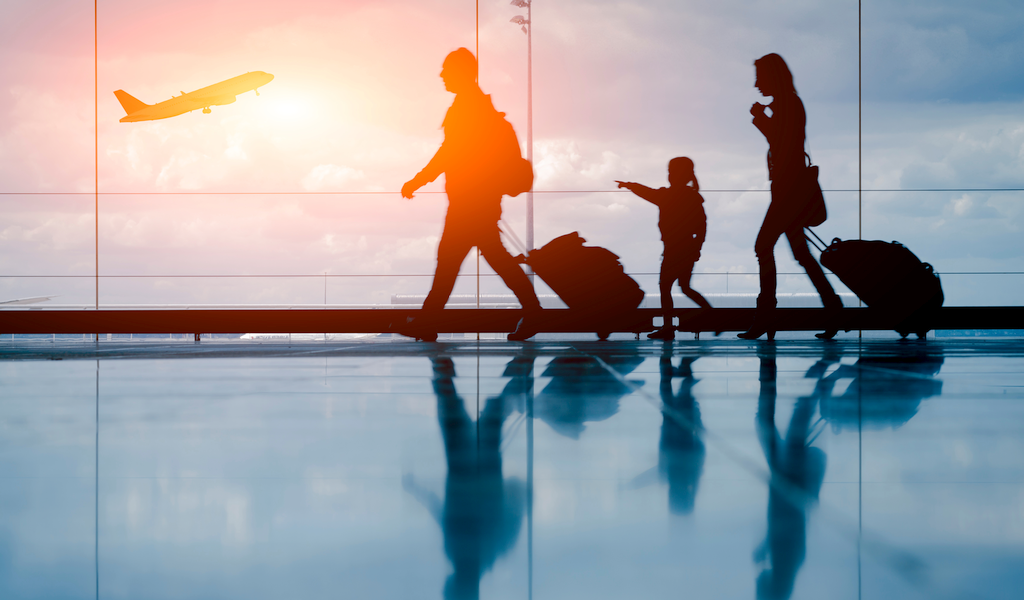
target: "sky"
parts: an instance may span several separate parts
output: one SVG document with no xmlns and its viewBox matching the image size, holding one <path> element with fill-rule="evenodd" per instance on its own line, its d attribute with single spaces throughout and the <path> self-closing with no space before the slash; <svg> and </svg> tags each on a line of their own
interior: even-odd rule
<svg viewBox="0 0 1024 600">
<path fill-rule="evenodd" d="M 0 13 L 0 299 L 56 294 L 55 303 L 92 303 L 94 295 L 96 229 L 93 195 L 98 161 L 100 276 L 100 303 L 355 304 L 388 303 L 392 294 L 426 294 L 446 205 L 441 179 L 406 201 L 397 192 L 431 157 L 443 137 L 439 125 L 452 99 L 437 76 L 446 53 L 461 46 L 476 50 L 476 3 L 463 0 L 124 2 L 98 2 L 98 104 L 94 104 L 93 4 L 78 0 L 41 3 L 7 0 Z M 710 227 L 693 286 L 701 292 L 756 292 L 754 241 L 768 203 L 765 141 L 750 122 L 749 105 L 764 100 L 753 87 L 753 59 L 773 51 L 787 58 L 808 113 L 808 150 L 820 170 L 830 214 L 820 237 L 898 240 L 942 273 L 947 305 L 1019 305 L 1024 275 L 958 274 L 1024 272 L 1024 192 L 934 192 L 890 190 L 1024 188 L 1024 5 L 1014 1 L 870 0 L 863 2 L 863 159 L 858 163 L 858 6 L 853 1 L 539 1 L 533 12 L 533 124 L 537 245 L 572 230 L 616 253 L 630 273 L 657 273 L 661 252 L 655 207 L 614 187 L 616 179 L 666 186 L 666 164 L 675 155 L 694 159 Z M 503 0 L 479 1 L 480 84 L 527 142 L 527 37 L 509 19 L 524 12 Z M 255 69 L 274 74 L 274 81 L 228 105 L 159 121 L 128 123 L 112 91 L 121 89 L 151 104 Z M 505 218 L 521 238 L 525 233 L 525 198 L 504 199 Z M 780 275 L 780 291 L 812 291 L 805 275 Z M 799 272 L 784 241 L 775 249 L 781 273 Z M 495 277 L 483 277 L 484 293 L 508 293 Z M 637 275 L 647 292 L 656 292 L 654 275 Z M 455 293 L 474 291 L 473 277 L 464 277 Z M 865 191 L 858 220 L 858 177 Z M 463 274 L 475 273 L 475 261 L 467 259 Z"/>
</svg>

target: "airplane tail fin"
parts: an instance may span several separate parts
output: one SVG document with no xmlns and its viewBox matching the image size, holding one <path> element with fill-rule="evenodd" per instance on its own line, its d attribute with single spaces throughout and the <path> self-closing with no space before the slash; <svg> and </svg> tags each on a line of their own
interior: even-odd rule
<svg viewBox="0 0 1024 600">
<path fill-rule="evenodd" d="M 122 90 L 118 90 L 113 92 L 128 115 L 129 115 L 142 109 L 148 106 L 150 106 L 135 98 Z"/>
</svg>

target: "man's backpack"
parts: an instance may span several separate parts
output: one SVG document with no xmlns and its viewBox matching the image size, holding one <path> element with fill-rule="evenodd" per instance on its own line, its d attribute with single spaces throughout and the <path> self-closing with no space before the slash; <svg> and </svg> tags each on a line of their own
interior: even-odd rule
<svg viewBox="0 0 1024 600">
<path fill-rule="evenodd" d="M 492 135 L 493 142 L 490 175 L 497 188 L 502 194 L 514 197 L 531 190 L 533 185 L 534 175 L 532 164 L 522 156 L 518 138 L 512 125 L 505 117 L 505 113 L 496 112 L 495 126 Z"/>
</svg>

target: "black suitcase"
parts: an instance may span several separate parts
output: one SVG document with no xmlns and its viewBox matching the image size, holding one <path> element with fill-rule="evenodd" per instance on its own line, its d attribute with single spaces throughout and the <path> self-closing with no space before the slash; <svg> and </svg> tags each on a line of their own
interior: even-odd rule
<svg viewBox="0 0 1024 600">
<path fill-rule="evenodd" d="M 821 264 L 832 272 L 869 307 L 885 312 L 886 318 L 898 324 L 894 329 L 904 337 L 913 332 L 923 338 L 931 328 L 931 319 L 944 300 L 940 279 L 930 264 L 924 263 L 901 243 L 869 240 L 841 240 L 836 238 L 821 253 Z"/>
<path fill-rule="evenodd" d="M 584 311 L 588 314 L 613 314 L 618 311 L 637 309 L 645 295 L 635 280 L 625 273 L 617 255 L 604 248 L 584 245 L 585 240 L 576 231 L 554 239 L 547 244 L 531 252 L 526 262 L 570 308 Z M 599 337 L 606 338 L 606 332 L 599 332 Z"/>
</svg>

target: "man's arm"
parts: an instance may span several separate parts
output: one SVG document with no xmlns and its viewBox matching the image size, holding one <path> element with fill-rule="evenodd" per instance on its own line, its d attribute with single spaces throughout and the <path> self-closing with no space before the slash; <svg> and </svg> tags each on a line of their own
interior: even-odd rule
<svg viewBox="0 0 1024 600">
<path fill-rule="evenodd" d="M 403 185 L 401 192 L 403 197 L 410 199 L 413 197 L 414 192 L 423 186 L 435 180 L 441 173 L 445 171 L 446 145 L 443 143 L 433 157 L 423 169 L 414 177 Z"/>
<path fill-rule="evenodd" d="M 447 170 L 451 148 L 451 144 L 448 138 L 449 129 L 447 125 L 453 117 L 453 111 L 456 107 L 457 100 L 449 109 L 442 124 L 445 134 L 445 138 L 438 150 L 426 166 L 402 187 L 402 196 L 411 199 L 415 191 L 427 184 L 437 179 L 439 175 Z"/>
</svg>

